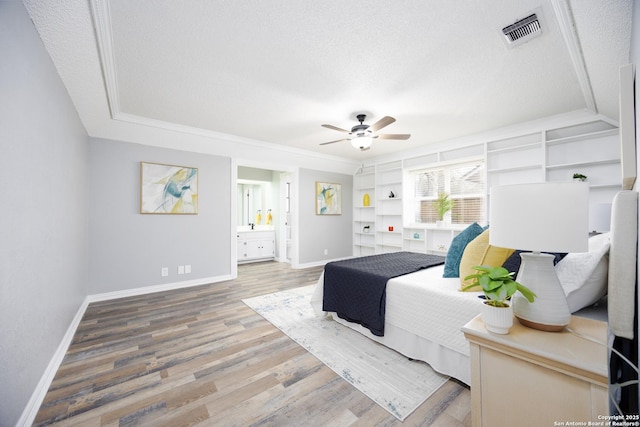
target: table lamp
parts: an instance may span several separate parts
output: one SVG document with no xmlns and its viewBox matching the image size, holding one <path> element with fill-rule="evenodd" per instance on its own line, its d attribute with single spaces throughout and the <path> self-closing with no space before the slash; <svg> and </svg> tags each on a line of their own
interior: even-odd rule
<svg viewBox="0 0 640 427">
<path fill-rule="evenodd" d="M 512 298 L 513 313 L 523 325 L 536 329 L 547 331 L 561 331 L 569 323 L 571 315 L 564 291 L 555 272 L 554 255 L 540 252 L 588 252 L 589 189 L 588 184 L 583 182 L 550 182 L 546 183 L 519 184 L 492 187 L 490 194 L 490 245 L 532 252 L 520 254 L 521 264 L 516 280 L 533 291 L 537 296 L 534 302 L 530 303 L 517 292 Z"/>
</svg>

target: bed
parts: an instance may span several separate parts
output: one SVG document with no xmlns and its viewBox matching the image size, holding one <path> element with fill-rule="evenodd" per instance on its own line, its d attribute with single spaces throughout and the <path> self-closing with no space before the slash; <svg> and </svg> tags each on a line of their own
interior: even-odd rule
<svg viewBox="0 0 640 427">
<path fill-rule="evenodd" d="M 411 358 L 427 362 L 437 371 L 470 385 L 469 346 L 460 328 L 480 313 L 479 297 L 482 292 L 460 292 L 461 282 L 459 277 L 443 277 L 445 265 L 438 265 L 389 279 L 386 284 L 386 295 L 383 336 L 379 336 L 360 324 L 347 321 L 337 316 L 335 312 L 323 310 L 325 272 L 320 277 L 311 299 L 311 304 L 317 316 L 330 316 L 336 321 L 361 333 L 366 336 Z M 615 196 L 612 212 L 612 231 L 589 238 L 589 252 L 577 254 L 568 254 L 560 259 L 556 266 L 556 271 L 563 286 L 572 312 L 606 321 L 606 307 L 604 295 L 609 294 L 609 306 L 615 305 L 613 317 L 608 320 L 617 333 L 627 337 L 632 336 L 634 299 L 628 297 L 635 292 L 636 273 L 637 211 L 637 192 L 624 191 Z"/>
<path fill-rule="evenodd" d="M 479 314 L 478 292 L 459 292 L 460 280 L 456 278 L 443 278 L 444 264 L 391 279 L 387 282 L 385 326 L 384 336 L 377 336 L 363 326 L 340 318 L 334 313 L 326 313 L 336 321 L 356 330 L 374 340 L 411 358 L 426 361 L 437 371 L 456 378 L 469 385 L 470 379 L 469 352 L 468 344 L 460 331 L 460 327 Z M 317 315 L 325 315 L 322 308 L 324 281 L 324 272 L 314 290 L 311 303 Z"/>
</svg>

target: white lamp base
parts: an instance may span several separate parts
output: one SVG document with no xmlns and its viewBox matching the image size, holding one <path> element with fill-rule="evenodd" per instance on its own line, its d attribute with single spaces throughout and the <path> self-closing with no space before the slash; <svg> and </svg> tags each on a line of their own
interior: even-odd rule
<svg viewBox="0 0 640 427">
<path fill-rule="evenodd" d="M 533 303 L 529 303 L 527 299 L 518 292 L 512 298 L 513 312 L 521 324 L 536 329 L 547 331 L 562 331 L 569 323 L 571 314 L 564 291 L 556 274 L 553 263 L 554 255 L 535 252 L 520 254 L 522 260 L 521 265 L 516 281 L 530 289 L 537 295 Z"/>
</svg>

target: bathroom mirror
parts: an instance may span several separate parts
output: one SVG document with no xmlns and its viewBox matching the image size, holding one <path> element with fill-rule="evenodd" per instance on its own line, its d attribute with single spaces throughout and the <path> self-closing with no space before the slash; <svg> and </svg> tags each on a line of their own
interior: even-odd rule
<svg viewBox="0 0 640 427">
<path fill-rule="evenodd" d="M 237 188 L 238 194 L 237 198 L 238 202 L 237 215 L 238 215 L 237 222 L 238 226 L 247 226 L 257 223 L 257 216 L 259 210 L 262 218 L 260 224 L 265 224 L 266 216 L 265 204 L 267 199 L 268 188 L 271 183 L 242 180 L 238 180 Z"/>
</svg>

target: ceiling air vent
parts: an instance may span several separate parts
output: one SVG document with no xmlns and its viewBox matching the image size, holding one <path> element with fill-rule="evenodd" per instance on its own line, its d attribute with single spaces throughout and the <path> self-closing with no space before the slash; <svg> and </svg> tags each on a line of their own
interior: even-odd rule
<svg viewBox="0 0 640 427">
<path fill-rule="evenodd" d="M 506 39 L 505 41 L 508 46 L 512 46 L 523 43 L 542 34 L 540 21 L 537 14 L 534 13 L 502 29 L 502 32 Z"/>
</svg>

